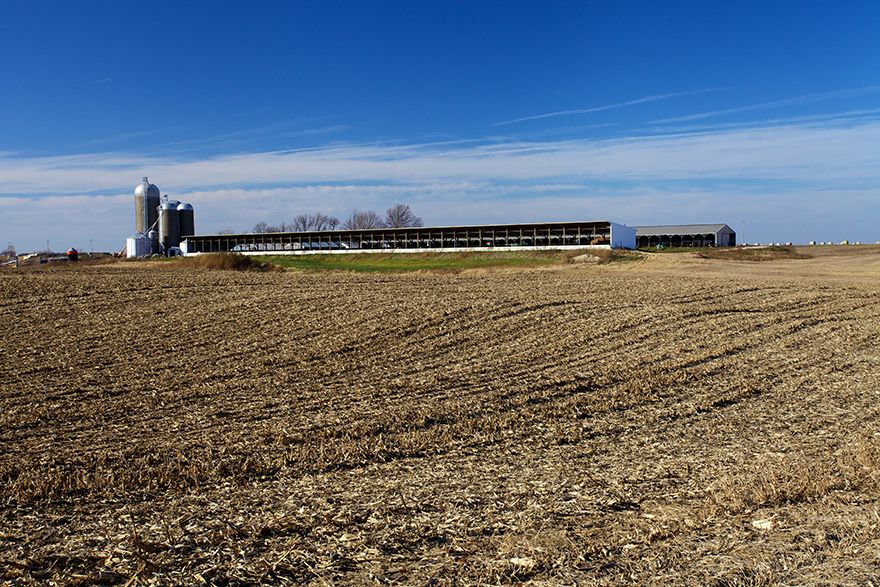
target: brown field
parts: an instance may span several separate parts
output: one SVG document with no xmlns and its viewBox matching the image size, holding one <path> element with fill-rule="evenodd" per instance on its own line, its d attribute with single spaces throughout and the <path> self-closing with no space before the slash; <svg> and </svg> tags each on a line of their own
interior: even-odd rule
<svg viewBox="0 0 880 587">
<path fill-rule="evenodd" d="M 0 272 L 0 584 L 305 584 L 496 585 L 667 584 L 671 585 L 880 584 L 880 248 L 856 247 L 762 261 L 647 254 L 626 263 L 452 273 L 373 274 L 183 270 L 163 264 L 129 264 Z"/>
</svg>

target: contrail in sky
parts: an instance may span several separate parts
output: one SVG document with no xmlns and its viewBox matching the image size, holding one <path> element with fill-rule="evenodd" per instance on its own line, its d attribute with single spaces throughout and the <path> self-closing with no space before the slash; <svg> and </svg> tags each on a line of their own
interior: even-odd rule
<svg viewBox="0 0 880 587">
<path fill-rule="evenodd" d="M 845 89 L 803 95 L 790 98 L 738 107 L 655 120 L 654 123 L 663 123 L 699 120 L 724 115 L 757 110 L 768 109 L 791 105 L 795 105 L 818 102 L 834 99 L 861 95 L 875 92 L 880 90 L 880 86 L 875 85 L 857 88 Z"/>
<path fill-rule="evenodd" d="M 81 87 L 100 84 L 105 83 L 111 82 L 113 78 L 103 78 L 101 79 L 93 80 L 77 84 L 72 87 Z"/>
<path fill-rule="evenodd" d="M 672 93 L 652 95 L 639 98 L 618 103 L 588 108 L 558 111 L 523 117 L 505 121 L 493 123 L 493 126 L 499 126 L 512 124 L 527 121 L 570 115 L 591 113 L 609 110 L 677 97 L 721 91 L 726 88 L 706 88 L 704 89 Z"/>
</svg>

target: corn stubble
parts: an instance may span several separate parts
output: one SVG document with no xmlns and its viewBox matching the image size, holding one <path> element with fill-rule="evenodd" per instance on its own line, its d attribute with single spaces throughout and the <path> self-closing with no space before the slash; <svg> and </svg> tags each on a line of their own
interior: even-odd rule
<svg viewBox="0 0 880 587">
<path fill-rule="evenodd" d="M 880 287 L 876 282 L 828 283 L 819 280 L 686 278 L 594 267 L 476 274 L 379 275 L 225 272 L 130 266 L 0 275 L 3 360 L 0 372 L 0 581 L 17 584 L 421 584 L 440 585 L 545 584 L 877 584 L 880 538 L 880 402 Z"/>
</svg>

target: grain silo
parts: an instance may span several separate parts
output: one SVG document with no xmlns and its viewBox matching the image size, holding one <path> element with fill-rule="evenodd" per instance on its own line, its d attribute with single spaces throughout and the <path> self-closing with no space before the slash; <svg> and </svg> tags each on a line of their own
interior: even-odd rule
<svg viewBox="0 0 880 587">
<path fill-rule="evenodd" d="M 180 202 L 172 201 L 166 201 L 161 206 L 159 220 L 159 242 L 165 255 L 168 255 L 171 247 L 178 247 L 180 243 L 180 231 L 178 211 L 177 208 Z"/>
<path fill-rule="evenodd" d="M 194 225 L 194 211 L 192 205 L 188 203 L 180 203 L 177 208 L 179 221 L 179 232 L 180 240 L 182 240 L 189 236 L 193 236 L 195 234 Z"/>
<path fill-rule="evenodd" d="M 134 191 L 136 220 L 135 232 L 145 235 L 153 227 L 158 218 L 158 210 L 160 203 L 160 192 L 157 186 L 149 182 L 147 177 L 143 177 L 141 183 L 136 186 Z"/>
</svg>

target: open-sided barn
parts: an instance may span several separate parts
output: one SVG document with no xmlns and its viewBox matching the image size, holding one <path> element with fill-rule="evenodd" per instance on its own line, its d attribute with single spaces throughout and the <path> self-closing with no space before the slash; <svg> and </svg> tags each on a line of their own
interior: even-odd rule
<svg viewBox="0 0 880 587">
<path fill-rule="evenodd" d="M 727 224 L 692 224 L 688 225 L 638 226 L 636 230 L 638 247 L 702 247 L 709 246 L 724 247 L 736 245 L 736 234 Z"/>
<path fill-rule="evenodd" d="M 189 236 L 181 245 L 186 254 L 218 252 L 260 253 L 268 252 L 294 254 L 340 252 L 389 252 L 499 250 L 580 248 L 636 248 L 636 233 L 634 228 L 607 221 L 589 221 L 491 225 L 363 229 L 359 230 L 334 230 L 310 232 L 204 235 Z"/>
</svg>

